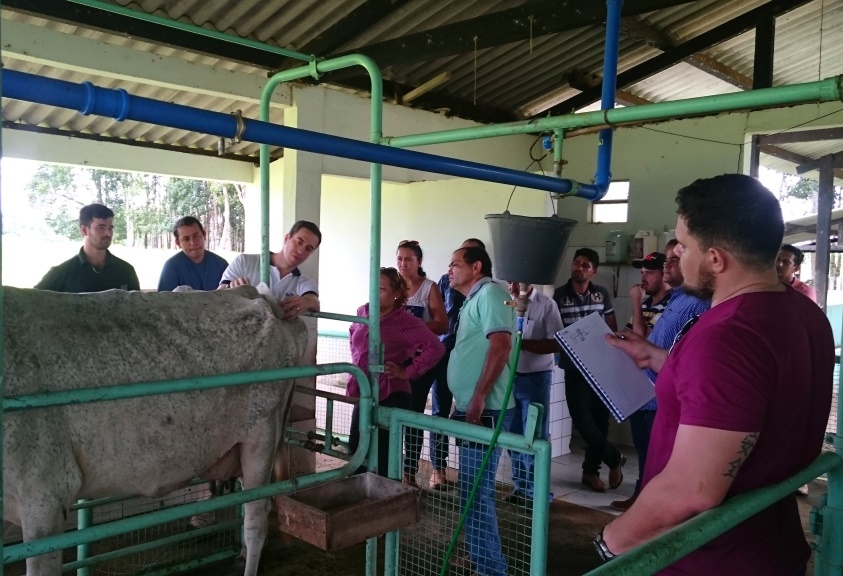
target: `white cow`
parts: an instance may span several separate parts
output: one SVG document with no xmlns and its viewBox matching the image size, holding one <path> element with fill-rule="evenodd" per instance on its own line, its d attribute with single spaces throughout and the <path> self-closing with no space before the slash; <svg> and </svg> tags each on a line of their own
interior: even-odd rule
<svg viewBox="0 0 843 576">
<path fill-rule="evenodd" d="M 134 495 L 161 496 L 187 484 L 195 475 L 220 480 L 241 474 L 246 490 L 268 482 L 277 440 L 284 428 L 283 415 L 291 399 L 292 382 L 277 382 L 160 396 L 20 411 L 6 414 L 4 444 L 4 516 L 22 527 L 25 542 L 62 531 L 65 513 L 76 499 Z M 69 294 L 14 288 L 5 288 L 5 390 L 6 396 L 296 366 L 303 355 L 306 338 L 304 323 L 280 321 L 280 311 L 249 286 L 225 291 L 182 293 L 145 293 L 114 290 L 95 294 Z M 245 516 L 246 576 L 254 576 L 267 531 L 268 500 L 247 503 Z M 59 576 L 61 552 L 27 559 L 27 576 Z"/>
</svg>

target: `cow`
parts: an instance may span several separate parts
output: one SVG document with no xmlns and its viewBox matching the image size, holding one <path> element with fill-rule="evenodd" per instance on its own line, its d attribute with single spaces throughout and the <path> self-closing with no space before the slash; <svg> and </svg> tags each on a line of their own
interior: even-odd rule
<svg viewBox="0 0 843 576">
<path fill-rule="evenodd" d="M 139 495 L 158 497 L 184 486 L 197 475 L 214 481 L 240 475 L 245 489 L 267 484 L 292 393 L 292 382 L 275 382 L 138 398 L 7 412 L 5 423 L 3 493 L 5 519 L 22 526 L 24 542 L 62 532 L 65 516 L 76 499 Z M 100 293 L 70 294 L 8 287 L 4 289 L 5 356 L 4 375 L 6 396 L 280 368 L 299 364 L 307 338 L 303 321 L 282 321 L 280 308 L 261 297 L 253 287 L 210 292 L 152 293 L 112 290 Z M 268 499 L 245 504 L 245 576 L 254 576 L 267 531 Z M 61 551 L 27 559 L 27 576 L 59 576 L 61 564 Z"/>
</svg>

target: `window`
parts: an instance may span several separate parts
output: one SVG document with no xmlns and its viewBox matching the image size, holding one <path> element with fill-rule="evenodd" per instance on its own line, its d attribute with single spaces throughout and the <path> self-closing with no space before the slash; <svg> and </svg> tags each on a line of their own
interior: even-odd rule
<svg viewBox="0 0 843 576">
<path fill-rule="evenodd" d="M 629 186 L 629 181 L 619 181 L 610 183 L 607 193 L 601 200 L 593 202 L 591 206 L 590 223 L 610 223 L 627 222 L 628 216 Z"/>
</svg>

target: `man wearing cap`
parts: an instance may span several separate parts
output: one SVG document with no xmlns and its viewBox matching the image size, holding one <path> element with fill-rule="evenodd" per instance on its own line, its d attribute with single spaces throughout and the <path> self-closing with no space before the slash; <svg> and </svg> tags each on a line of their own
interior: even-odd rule
<svg viewBox="0 0 843 576">
<path fill-rule="evenodd" d="M 633 267 L 641 269 L 641 283 L 633 285 L 629 293 L 633 311 L 632 317 L 625 327 L 642 336 L 648 336 L 668 304 L 672 288 L 664 282 L 664 275 L 663 268 L 665 261 L 665 254 L 658 252 L 652 252 L 643 259 L 633 262 Z"/>
</svg>

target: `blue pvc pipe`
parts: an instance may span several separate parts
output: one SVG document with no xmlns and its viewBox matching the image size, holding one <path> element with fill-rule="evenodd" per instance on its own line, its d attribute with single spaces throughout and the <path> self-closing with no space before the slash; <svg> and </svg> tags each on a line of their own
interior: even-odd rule
<svg viewBox="0 0 843 576">
<path fill-rule="evenodd" d="M 615 107 L 620 29 L 623 0 L 607 0 L 607 19 L 604 52 L 604 61 L 602 85 L 601 110 L 609 110 Z M 597 165 L 594 183 L 600 194 L 590 200 L 597 200 L 603 197 L 608 190 L 611 179 L 611 162 L 613 135 L 613 128 L 601 129 L 598 136 Z"/>
<path fill-rule="evenodd" d="M 244 119 L 245 129 L 240 138 L 249 141 L 357 160 L 553 192 L 557 194 L 592 197 L 598 192 L 594 185 L 579 185 L 569 180 L 563 180 L 472 162 L 407 150 L 258 121 Z M 110 117 L 122 120 L 126 119 L 234 139 L 237 134 L 237 121 L 233 115 L 209 111 L 130 95 L 123 89 L 114 90 L 97 87 L 88 82 L 78 84 L 10 70 L 2 70 L 2 96 L 9 98 L 76 110 L 83 113 Z"/>
</svg>

